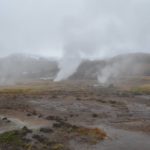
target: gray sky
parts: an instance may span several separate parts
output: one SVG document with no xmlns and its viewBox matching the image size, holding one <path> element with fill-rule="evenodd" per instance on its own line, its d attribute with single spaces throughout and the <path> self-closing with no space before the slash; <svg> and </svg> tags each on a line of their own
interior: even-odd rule
<svg viewBox="0 0 150 150">
<path fill-rule="evenodd" d="M 28 53 L 47 56 L 59 56 L 63 55 L 68 58 L 71 55 L 82 57 L 104 57 L 129 52 L 150 52 L 150 0 L 0 0 L 0 56 L 18 52 L 21 53 Z"/>
</svg>

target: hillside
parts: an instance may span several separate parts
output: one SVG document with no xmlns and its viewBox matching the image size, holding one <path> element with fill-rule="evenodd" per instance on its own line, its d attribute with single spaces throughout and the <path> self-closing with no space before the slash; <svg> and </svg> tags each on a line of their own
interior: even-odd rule
<svg viewBox="0 0 150 150">
<path fill-rule="evenodd" d="M 56 61 L 52 58 L 47 59 L 47 58 L 40 57 L 28 55 L 22 54 L 14 54 L 9 56 L 1 58 L 0 59 L 0 81 L 1 85 L 4 84 L 10 84 L 16 82 L 27 80 L 31 80 L 43 78 L 47 78 L 55 76 L 56 73 L 58 69 L 57 70 L 57 65 Z"/>
<path fill-rule="evenodd" d="M 91 61 L 87 60 L 83 61 L 81 65 L 79 67 L 76 73 L 69 78 L 74 79 L 96 79 L 98 75 L 104 74 L 103 73 L 103 71 L 107 70 L 107 72 L 106 73 L 117 77 L 118 76 L 122 77 L 127 76 L 133 76 L 131 75 L 138 76 L 150 76 L 150 54 L 138 53 L 134 53 L 136 54 L 131 54 L 119 55 L 109 59 L 105 60 L 97 60 Z"/>
<path fill-rule="evenodd" d="M 88 60 L 83 60 L 77 70 L 69 79 L 78 80 L 97 80 L 98 77 L 102 78 L 106 77 L 109 79 L 113 77 L 114 78 L 129 76 L 150 76 L 150 54 L 138 53 L 134 54 L 131 54 L 119 55 L 109 59 L 105 60 L 96 60 L 92 61 Z M 0 83 L 1 85 L 6 84 L 11 84 L 22 81 L 38 80 L 41 79 L 43 80 L 54 79 L 59 70 L 58 67 L 58 63 L 56 59 L 52 58 L 47 58 L 34 56 L 30 55 L 20 54 L 14 54 L 6 57 L 0 58 Z"/>
</svg>

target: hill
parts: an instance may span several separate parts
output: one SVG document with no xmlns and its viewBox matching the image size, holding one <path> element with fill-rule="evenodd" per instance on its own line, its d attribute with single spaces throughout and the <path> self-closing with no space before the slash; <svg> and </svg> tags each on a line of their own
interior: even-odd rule
<svg viewBox="0 0 150 150">
<path fill-rule="evenodd" d="M 150 76 L 150 54 L 140 53 L 135 53 L 133 54 L 129 54 L 119 55 L 108 59 L 100 60 L 92 60 L 94 61 L 87 60 L 83 60 L 77 70 L 69 79 L 74 80 L 95 80 L 99 79 L 100 82 L 106 82 L 104 81 L 129 76 Z M 1 57 L 0 60 L 0 85 L 7 84 L 13 84 L 17 82 L 23 81 L 27 81 L 40 80 L 38 79 L 45 80 L 54 79 L 59 70 L 58 67 L 58 62 L 56 59 L 52 58 L 47 58 L 30 55 L 22 54 L 14 54 L 6 57 Z"/>
</svg>

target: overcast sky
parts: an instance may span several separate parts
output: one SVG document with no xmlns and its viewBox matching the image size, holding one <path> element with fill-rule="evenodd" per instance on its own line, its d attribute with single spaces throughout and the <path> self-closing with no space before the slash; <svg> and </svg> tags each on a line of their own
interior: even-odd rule
<svg viewBox="0 0 150 150">
<path fill-rule="evenodd" d="M 1 56 L 13 53 L 29 53 L 47 56 L 52 56 L 71 55 L 85 57 L 104 57 L 127 52 L 150 52 L 150 0 L 0 0 L 0 54 Z"/>
</svg>

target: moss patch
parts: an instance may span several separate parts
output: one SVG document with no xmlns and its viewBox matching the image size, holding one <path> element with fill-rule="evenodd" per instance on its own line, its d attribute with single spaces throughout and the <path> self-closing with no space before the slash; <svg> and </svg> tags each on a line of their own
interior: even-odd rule
<svg viewBox="0 0 150 150">
<path fill-rule="evenodd" d="M 10 132 L 6 132 L 0 135 L 0 143 L 3 144 L 9 144 L 17 146 L 21 146 L 23 144 L 23 140 L 21 139 L 21 135 L 16 131 L 8 131 Z"/>
</svg>

